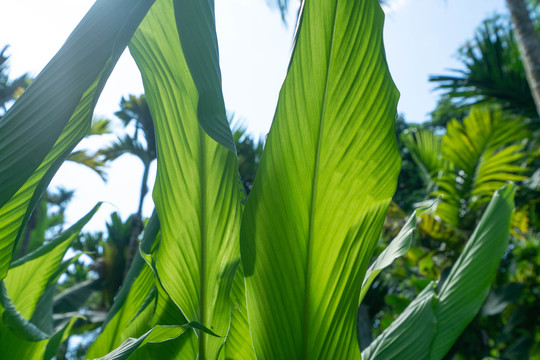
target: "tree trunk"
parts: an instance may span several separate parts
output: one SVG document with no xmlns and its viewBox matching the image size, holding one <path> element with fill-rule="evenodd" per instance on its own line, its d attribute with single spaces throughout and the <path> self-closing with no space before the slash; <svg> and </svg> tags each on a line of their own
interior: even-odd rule
<svg viewBox="0 0 540 360">
<path fill-rule="evenodd" d="M 540 116 L 540 40 L 531 19 L 526 5 L 525 0 L 505 0 L 510 11 L 512 22 L 514 26 L 513 30 L 515 35 L 521 52 L 527 80 L 533 96 L 538 115 Z"/>
<path fill-rule="evenodd" d="M 372 341 L 372 326 L 371 321 L 368 310 L 368 306 L 364 305 L 360 305 L 357 317 L 357 332 L 358 340 L 361 351 L 362 351 L 370 345 Z"/>
<path fill-rule="evenodd" d="M 144 199 L 148 191 L 147 185 L 150 167 L 150 163 L 144 162 L 144 170 L 142 182 L 141 186 L 141 190 L 138 209 L 137 213 L 133 217 L 131 227 L 131 233 L 129 241 L 128 250 L 128 258 L 126 262 L 125 270 L 124 275 L 126 275 L 129 269 L 137 251 L 138 251 L 138 237 L 142 231 L 143 227 L 142 220 L 142 211 L 143 207 Z"/>
</svg>

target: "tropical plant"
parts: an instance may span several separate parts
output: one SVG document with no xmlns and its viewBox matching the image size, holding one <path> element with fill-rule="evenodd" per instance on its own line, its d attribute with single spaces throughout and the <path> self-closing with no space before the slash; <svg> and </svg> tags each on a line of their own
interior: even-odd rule
<svg viewBox="0 0 540 360">
<path fill-rule="evenodd" d="M 139 197 L 139 203 L 136 214 L 141 220 L 144 199 L 148 191 L 148 178 L 151 164 L 156 158 L 155 132 L 152 117 L 144 95 L 138 96 L 130 95 L 128 99 L 122 98 L 120 104 L 120 110 L 114 114 L 122 121 L 125 128 L 131 124 L 135 125 L 132 133 L 117 138 L 114 142 L 98 152 L 103 157 L 106 162 L 115 160 L 125 154 L 130 154 L 135 156 L 143 163 L 144 167 L 143 176 L 141 182 L 141 189 Z"/>
<path fill-rule="evenodd" d="M 459 253 L 465 239 L 472 231 L 494 189 L 508 181 L 518 181 L 522 185 L 517 193 L 528 194 L 526 179 L 530 172 L 526 169 L 529 158 L 526 150 L 529 133 L 522 119 L 504 114 L 501 108 L 472 107 L 468 116 L 461 122 L 454 120 L 448 124 L 445 136 L 426 129 L 404 135 L 404 140 L 409 148 L 432 194 L 441 197 L 435 216 L 423 215 L 420 224 L 420 241 L 429 252 L 418 265 L 420 270 L 422 265 L 434 270 L 433 276 L 445 275 Z M 516 245 L 523 243 L 529 237 L 534 236 L 535 226 L 529 223 L 535 221 L 536 215 L 534 202 L 525 195 L 518 195 L 519 210 L 513 217 L 511 229 L 514 235 L 509 246 L 515 251 L 506 255 L 497 276 L 496 291 L 490 294 L 489 302 L 497 304 L 497 294 L 506 293 L 506 287 L 517 296 L 512 300 L 514 305 L 507 308 L 494 305 L 498 310 L 482 310 L 482 314 L 476 317 L 451 350 L 451 354 L 471 359 L 512 353 L 526 355 L 531 347 L 531 338 L 514 331 L 534 331 L 534 326 L 520 320 L 520 315 L 528 305 L 520 297 L 516 288 L 525 285 L 516 283 L 516 262 L 520 262 L 521 253 Z M 527 286 L 527 292 L 535 293 L 534 287 Z M 528 310 L 533 315 L 535 310 Z M 419 251 L 417 257 L 422 258 Z"/>
<path fill-rule="evenodd" d="M 509 236 L 510 220 L 513 210 L 514 189 L 511 185 L 495 193 L 483 216 L 460 256 L 445 280 L 438 282 L 431 282 L 405 310 L 362 354 L 364 359 L 441 359 L 448 351 L 454 342 L 480 309 L 489 292 L 490 286 L 494 279 L 498 265 L 507 248 Z M 474 261 L 480 257 L 483 261 Z"/>
<path fill-rule="evenodd" d="M 457 100 L 457 106 L 472 105 L 482 103 L 497 103 L 513 113 L 537 118 L 536 107 L 526 77 L 518 46 L 509 24 L 499 17 L 494 18 L 485 20 L 477 30 L 474 39 L 465 44 L 459 51 L 458 56 L 465 68 L 464 70 L 454 70 L 455 75 L 438 75 L 430 77 L 430 81 L 437 83 L 437 88 L 443 90 L 452 99 Z"/>
<path fill-rule="evenodd" d="M 415 133 L 411 132 L 405 134 L 403 138 L 413 157 L 423 178 L 433 195 L 442 197 L 435 214 L 445 223 L 462 230 L 471 231 L 485 206 L 495 191 L 509 181 L 521 181 L 525 179 L 527 153 L 525 149 L 528 133 L 525 123 L 519 118 L 505 116 L 500 108 L 477 107 L 472 109 L 469 115 L 464 119 L 463 124 L 455 120 L 449 123 L 445 134 L 441 136 L 429 130 L 424 129 Z"/>
<path fill-rule="evenodd" d="M 58 240 L 46 244 L 28 257 L 11 263 L 11 252 L 34 205 L 62 161 L 89 130 L 92 110 L 111 70 L 127 43 L 142 75 L 146 97 L 155 128 L 158 168 L 153 194 L 156 210 L 143 232 L 143 240 L 99 335 L 86 357 L 124 358 L 275 359 L 360 358 L 356 317 L 359 304 L 375 276 L 408 248 L 409 235 L 401 234 L 369 267 L 397 181 L 399 162 L 394 126 L 398 94 L 387 69 L 382 40 L 383 13 L 377 0 L 337 1 L 304 1 L 295 46 L 274 119 L 251 192 L 244 205 L 234 138 L 228 124 L 223 97 L 212 0 L 98 0 L 51 62 L 0 121 L 0 274 L 2 278 L 2 354 L 11 358 L 47 358 L 70 331 L 69 323 L 52 336 L 51 323 L 38 309 L 49 312 L 60 261 L 70 241 Z M 480 272 L 457 267 L 441 289 L 442 305 L 429 321 L 442 320 L 430 357 L 441 358 L 487 294 L 493 272 L 506 245 L 513 192 L 511 185 L 496 195 L 463 260 L 474 269 L 481 267 L 487 255 L 490 264 Z M 435 302 L 435 290 L 428 287 L 417 301 L 422 304 Z M 22 287 L 41 264 L 39 286 Z M 400 330 L 416 320 L 414 314 L 394 326 Z M 485 251 L 487 238 L 498 244 L 492 251 Z M 455 325 L 450 319 L 453 312 L 465 316 Z M 77 225 L 77 232 L 95 209 Z M 23 301 L 31 291 L 33 301 Z M 414 215 L 406 231 L 412 231 Z M 65 235 L 71 240 L 75 230 Z M 466 286 L 470 291 L 455 291 Z"/>
<path fill-rule="evenodd" d="M 4 46 L 0 52 L 0 110 L 2 110 L 0 116 L 4 115 L 7 110 L 7 105 L 22 93 L 22 92 L 28 85 L 30 81 L 26 74 L 14 80 L 10 81 L 8 71 L 8 61 L 9 57 L 5 55 L 5 53 L 9 46 Z"/>
</svg>

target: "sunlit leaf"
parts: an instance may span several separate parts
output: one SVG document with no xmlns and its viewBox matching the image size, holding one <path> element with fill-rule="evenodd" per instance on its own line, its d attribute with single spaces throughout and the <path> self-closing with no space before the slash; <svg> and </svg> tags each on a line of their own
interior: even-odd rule
<svg viewBox="0 0 540 360">
<path fill-rule="evenodd" d="M 155 124 L 158 154 L 158 168 L 153 197 L 161 224 L 161 242 L 155 260 L 158 277 L 165 291 L 181 310 L 188 322 L 196 321 L 217 334 L 224 336 L 229 328 L 230 316 L 229 293 L 239 259 L 238 240 L 240 217 L 240 198 L 238 180 L 238 168 L 232 135 L 228 127 L 222 95 L 213 10 L 213 1 L 205 0 L 174 1 L 166 0 L 156 3 L 137 31 L 130 45 L 130 50 L 141 72 L 147 101 Z M 225 339 L 211 336 L 197 330 L 199 342 L 199 358 L 216 358 L 222 347 Z"/>
<path fill-rule="evenodd" d="M 304 4 L 294 50 L 287 77 L 281 91 L 276 113 L 253 188 L 248 199 L 243 219 L 241 242 L 243 267 L 246 283 L 248 317 L 256 357 L 263 359 L 355 359 L 361 357 L 356 335 L 358 303 L 363 279 L 378 239 L 391 198 L 396 188 L 399 160 L 394 131 L 394 123 L 398 94 L 387 69 L 382 40 L 383 13 L 377 0 L 349 2 L 307 0 Z"/>
<path fill-rule="evenodd" d="M 154 275 L 152 271 L 146 264 L 141 255 L 137 251 L 130 268 L 117 295 L 104 324 L 102 332 L 92 344 L 87 354 L 88 358 L 102 357 L 117 347 L 129 337 L 138 337 L 148 330 L 147 328 L 133 324 L 134 318 L 140 314 L 140 310 L 148 296 L 155 287 L 154 282 Z M 141 246 L 142 251 L 150 251 L 155 242 L 159 231 L 159 221 L 155 211 L 150 220 L 144 228 L 143 239 Z M 149 317 L 146 319 L 148 323 Z"/>
</svg>

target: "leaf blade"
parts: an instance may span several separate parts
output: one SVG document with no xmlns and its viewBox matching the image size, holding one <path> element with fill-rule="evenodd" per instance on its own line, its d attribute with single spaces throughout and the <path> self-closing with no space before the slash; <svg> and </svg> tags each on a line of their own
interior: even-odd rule
<svg viewBox="0 0 540 360">
<path fill-rule="evenodd" d="M 178 34 L 185 31 L 176 21 L 177 10 L 183 9 L 197 19 L 213 8 L 212 1 L 175 1 L 167 0 L 155 4 L 130 43 L 130 50 L 141 72 L 147 100 L 155 124 L 158 152 L 158 171 L 153 196 L 162 226 L 162 235 L 160 247 L 155 259 L 158 276 L 166 292 L 183 313 L 188 322 L 196 321 L 220 335 L 226 334 L 229 326 L 230 308 L 228 295 L 239 259 L 238 238 L 240 223 L 240 203 L 236 156 L 225 143 L 217 143 L 206 131 L 209 120 L 215 129 L 230 135 L 230 129 L 220 128 L 221 120 L 226 119 L 223 107 L 212 108 L 211 115 L 203 112 L 200 106 L 221 95 L 220 81 L 213 81 L 214 87 L 203 86 L 206 90 L 202 92 L 199 85 L 200 79 L 193 74 L 200 73 L 187 60 L 194 48 L 185 47 L 184 37 Z M 209 336 L 203 332 L 199 332 L 199 357 L 216 357 L 223 345 L 224 339 Z M 193 56 L 206 65 L 208 76 L 216 76 L 215 61 L 205 62 L 196 52 Z M 204 34 L 198 32 L 193 35 L 202 44 L 206 44 Z M 211 58 L 216 54 L 207 54 Z"/>
<path fill-rule="evenodd" d="M 246 283 L 247 305 L 256 358 L 358 358 L 360 354 L 356 340 L 356 316 L 361 284 L 395 186 L 399 163 L 393 128 L 397 92 L 387 70 L 381 39 L 383 14 L 377 1 L 347 2 L 332 1 L 324 2 L 305 1 L 293 55 L 255 183 L 248 199 L 242 225 L 241 248 Z"/>
</svg>

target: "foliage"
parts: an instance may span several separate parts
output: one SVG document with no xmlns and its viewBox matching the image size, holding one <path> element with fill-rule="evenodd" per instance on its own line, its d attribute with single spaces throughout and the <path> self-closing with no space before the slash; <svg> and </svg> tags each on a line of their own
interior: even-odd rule
<svg viewBox="0 0 540 360">
<path fill-rule="evenodd" d="M 106 277 L 104 303 L 109 303 L 120 282 L 124 281 L 101 328 L 102 332 L 90 348 L 87 357 L 118 358 L 202 359 L 361 358 L 357 337 L 357 309 L 377 273 L 408 249 L 415 216 L 377 260 L 370 265 L 398 179 L 399 157 L 394 125 L 398 94 L 387 68 L 382 39 L 383 12 L 376 0 L 350 2 L 305 0 L 289 69 L 280 96 L 276 115 L 247 201 L 238 178 L 239 165 L 236 144 L 241 142 L 229 129 L 223 97 L 212 0 L 141 0 L 129 3 L 124 0 L 98 0 L 54 59 L 0 121 L 0 217 L 0 264 L 5 286 L 2 295 L 2 330 L 11 357 L 48 358 L 74 327 L 66 324 L 53 336 L 51 317 L 55 307 L 66 321 L 69 307 L 77 308 L 96 283 L 83 281 L 54 297 L 57 278 L 78 257 L 62 262 L 63 255 L 96 208 L 70 231 L 19 260 L 12 262 L 12 251 L 35 204 L 61 162 L 90 129 L 91 112 L 107 77 L 127 43 L 142 75 L 148 112 L 141 97 L 122 102 L 126 122 L 137 120 L 135 135 L 129 137 L 135 150 L 139 125 L 147 135 L 145 152 L 153 152 L 150 127 L 154 128 L 158 170 L 153 195 L 156 211 L 144 229 L 140 245 L 123 280 L 117 263 L 140 234 L 114 214 L 106 238 L 82 237 L 79 245 L 103 256 Z M 506 245 L 512 205 L 513 186 L 508 186 L 494 197 L 460 261 L 438 291 L 429 285 L 413 304 L 433 304 L 438 293 L 441 302 L 421 309 L 442 322 L 433 336 L 432 358 L 441 359 L 480 307 Z M 403 333 L 417 317 L 408 310 L 388 331 Z M 494 157 L 506 150 L 487 142 L 475 156 Z M 384 335 L 375 341 L 378 349 L 394 346 Z M 248 143 L 251 159 L 258 160 L 261 149 Z M 439 178 L 425 165 L 430 181 Z M 486 203 L 492 179 L 488 190 L 478 197 Z M 5 141 L 15 133 L 21 141 Z M 51 105 L 38 112 L 44 102 Z M 43 133 L 43 121 L 50 127 Z M 29 279 L 39 269 L 39 276 Z"/>
<path fill-rule="evenodd" d="M 14 80 L 10 81 L 8 74 L 8 61 L 9 57 L 5 55 L 5 54 L 9 46 L 4 46 L 0 52 L 0 109 L 3 111 L 0 113 L 0 117 L 4 115 L 7 110 L 7 105 L 12 101 L 16 99 L 29 84 L 29 79 L 26 74 Z"/>
<path fill-rule="evenodd" d="M 513 113 L 536 118 L 536 108 L 528 85 L 517 44 L 509 24 L 499 18 L 487 19 L 478 29 L 473 40 L 467 43 L 459 52 L 459 58 L 465 66 L 465 70 L 455 70 L 456 76 L 446 75 L 431 76 L 429 80 L 438 83 L 438 89 L 444 90 L 450 98 L 458 100 L 459 106 L 494 102 L 503 106 L 504 110 L 509 110 Z"/>
<path fill-rule="evenodd" d="M 525 147 L 523 143 L 528 137 L 524 122 L 519 118 L 505 117 L 500 109 L 480 108 L 473 108 L 462 124 L 455 120 L 448 124 L 446 134 L 442 137 L 428 130 L 422 130 L 415 134 L 409 133 L 403 138 L 417 163 L 426 182 L 432 187 L 434 196 L 441 196 L 441 202 L 438 206 L 435 215 L 447 224 L 460 229 L 470 231 L 473 227 L 478 216 L 495 191 L 509 181 L 521 181 L 525 179 L 524 173 L 527 169 L 522 165 L 526 159 Z"/>
<path fill-rule="evenodd" d="M 363 353 L 364 359 L 389 359 L 393 358 L 410 359 L 424 358 L 429 359 L 441 359 L 478 311 L 487 296 L 499 262 L 506 250 L 509 236 L 510 220 L 513 210 L 514 187 L 510 186 L 502 189 L 495 194 L 469 241 L 447 277 L 439 283 L 430 283 L 402 313 Z M 480 257 L 483 261 L 474 261 Z"/>
<path fill-rule="evenodd" d="M 407 147 L 402 139 L 402 134 L 414 129 L 418 126 L 414 124 L 411 125 L 406 123 L 403 117 L 398 117 L 395 124 L 395 130 L 399 152 L 402 160 L 400 173 L 398 179 L 398 185 L 393 200 L 397 205 L 407 213 L 411 212 L 418 201 L 425 198 L 427 196 L 422 175 L 418 170 L 417 166 L 413 159 L 411 151 Z"/>
</svg>

